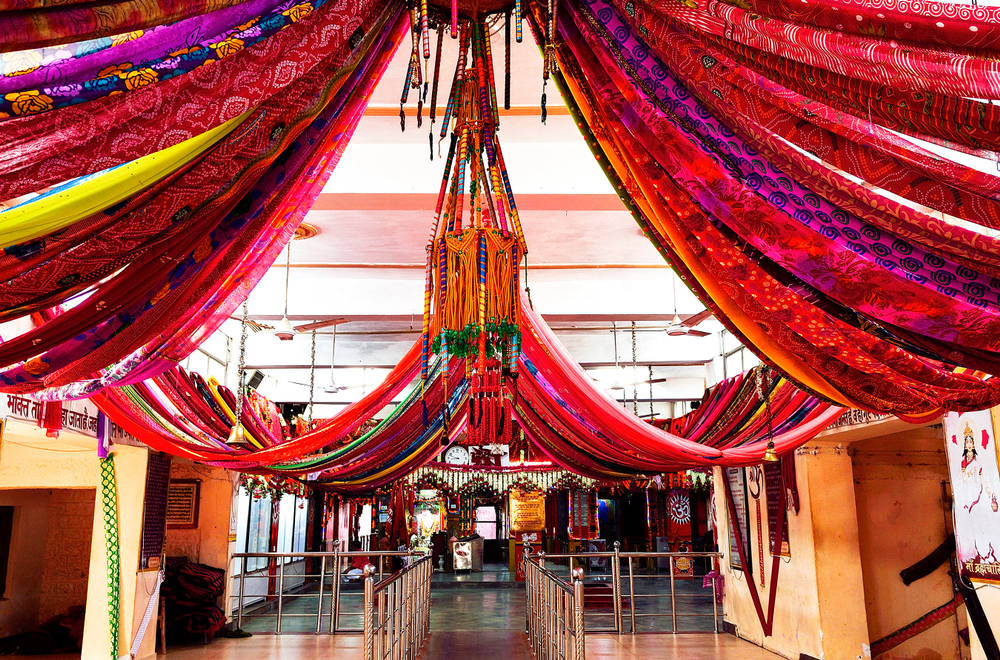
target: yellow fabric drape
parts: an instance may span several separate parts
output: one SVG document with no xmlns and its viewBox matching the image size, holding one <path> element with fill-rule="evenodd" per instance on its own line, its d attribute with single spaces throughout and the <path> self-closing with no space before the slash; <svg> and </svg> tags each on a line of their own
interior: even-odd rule
<svg viewBox="0 0 1000 660">
<path fill-rule="evenodd" d="M 251 110 L 207 132 L 99 175 L 52 195 L 39 198 L 0 213 L 0 249 L 23 243 L 59 231 L 83 219 L 106 209 L 157 182 L 201 155 L 216 144 L 251 114 Z"/>
</svg>

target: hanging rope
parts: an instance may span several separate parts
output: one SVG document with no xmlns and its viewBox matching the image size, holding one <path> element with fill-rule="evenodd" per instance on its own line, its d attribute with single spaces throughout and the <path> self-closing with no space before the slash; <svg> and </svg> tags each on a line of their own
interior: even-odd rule
<svg viewBox="0 0 1000 660">
<path fill-rule="evenodd" d="M 107 585 L 110 640 L 110 660 L 118 660 L 120 597 L 120 554 L 117 493 L 113 454 L 100 460 L 103 517 L 107 558 Z"/>
<path fill-rule="evenodd" d="M 638 413 L 637 390 L 638 390 L 637 359 L 636 326 L 635 321 L 631 321 L 631 328 L 632 355 L 633 377 L 633 414 L 638 417 Z"/>
</svg>

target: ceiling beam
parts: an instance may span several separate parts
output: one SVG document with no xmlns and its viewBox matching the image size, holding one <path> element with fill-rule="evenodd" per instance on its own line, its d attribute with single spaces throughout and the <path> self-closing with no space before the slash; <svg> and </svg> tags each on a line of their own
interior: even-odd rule
<svg viewBox="0 0 1000 660">
<path fill-rule="evenodd" d="M 700 360 L 698 361 L 637 361 L 635 366 L 642 367 L 666 368 L 673 367 L 703 367 L 713 360 Z M 309 369 L 310 364 L 249 364 L 243 367 L 247 370 L 286 370 Z M 394 369 L 396 364 L 340 364 L 331 368 L 340 369 Z M 579 363 L 583 369 L 604 368 L 619 366 L 626 367 L 632 366 L 632 361 L 616 363 L 612 361 L 602 362 L 589 362 Z M 330 369 L 331 365 L 327 363 L 316 363 L 315 369 Z"/>
</svg>

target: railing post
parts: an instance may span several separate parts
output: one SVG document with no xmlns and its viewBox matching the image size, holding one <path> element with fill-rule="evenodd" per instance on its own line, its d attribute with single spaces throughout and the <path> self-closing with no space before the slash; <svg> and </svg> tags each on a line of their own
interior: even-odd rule
<svg viewBox="0 0 1000 660">
<path fill-rule="evenodd" d="M 714 576 L 712 579 L 712 600 L 713 616 L 714 632 L 717 633 L 719 632 L 718 625 L 718 605 L 717 600 L 716 579 Z"/>
<path fill-rule="evenodd" d="M 363 570 L 364 590 L 363 617 L 364 625 L 364 660 L 374 660 L 375 623 L 374 618 L 375 609 L 374 600 L 374 579 L 372 576 L 376 569 L 373 565 L 367 564 Z"/>
<path fill-rule="evenodd" d="M 318 605 L 316 629 L 316 634 L 320 634 L 322 631 L 322 624 L 323 602 L 325 581 L 326 561 L 326 557 L 325 555 L 321 557 L 320 572 L 320 576 L 318 592 Z"/>
<path fill-rule="evenodd" d="M 284 570 L 285 564 L 284 557 L 280 556 L 277 559 L 279 566 L 279 574 L 277 591 L 278 605 L 276 628 L 276 634 L 281 634 L 283 607 L 283 588 Z"/>
<path fill-rule="evenodd" d="M 620 562 L 620 543 L 616 540 L 613 545 L 614 551 L 612 570 L 612 580 L 614 604 L 614 610 L 615 626 L 617 634 L 621 635 L 623 627 L 621 605 L 621 585 Z"/>
<path fill-rule="evenodd" d="M 670 576 L 670 589 L 671 607 L 672 627 L 672 631 L 675 635 L 677 632 L 677 619 L 675 593 L 675 556 L 671 555 L 669 560 Z"/>
<path fill-rule="evenodd" d="M 635 598 L 634 573 L 633 558 L 630 554 L 628 558 L 628 565 L 630 589 L 630 596 L 629 600 L 630 604 L 630 634 L 635 635 L 636 633 L 636 624 L 635 611 L 636 607 Z"/>
<path fill-rule="evenodd" d="M 339 540 L 336 540 L 334 547 L 334 569 L 332 572 L 332 592 L 331 615 L 330 630 L 331 634 L 336 634 L 339 626 L 339 609 L 340 587 L 341 564 Z"/>
<path fill-rule="evenodd" d="M 572 577 L 573 581 L 574 613 L 575 660 L 585 660 L 586 656 L 584 624 L 584 583 L 583 585 L 584 571 L 582 568 L 578 567 L 573 570 Z"/>
<path fill-rule="evenodd" d="M 247 570 L 247 556 L 242 556 L 242 571 L 240 577 L 240 584 L 238 600 L 237 628 L 242 629 L 243 608 L 244 598 L 245 577 Z"/>
</svg>

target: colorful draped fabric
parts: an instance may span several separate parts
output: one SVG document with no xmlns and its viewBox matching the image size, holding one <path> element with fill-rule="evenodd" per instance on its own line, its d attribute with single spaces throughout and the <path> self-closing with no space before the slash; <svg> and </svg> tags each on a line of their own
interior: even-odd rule
<svg viewBox="0 0 1000 660">
<path fill-rule="evenodd" d="M 790 23 L 785 0 L 756 0 L 752 12 L 716 1 L 575 0 L 558 3 L 555 80 L 591 148 L 644 231 L 707 306 L 744 343 L 799 386 L 827 401 L 923 421 L 945 410 L 979 410 L 1000 402 L 1000 359 L 1000 242 L 985 229 L 1000 226 L 1000 178 L 967 166 L 899 135 L 903 133 L 997 160 L 1000 128 L 996 106 L 972 98 L 1000 98 L 1000 59 L 980 56 L 997 42 L 975 35 L 1000 32 L 995 10 L 961 12 L 934 6 L 877 13 L 868 3 L 827 0 L 804 3 Z M 548 18 L 544 5 L 530 4 L 537 39 Z M 932 16 L 932 11 L 951 12 L 947 24 Z M 826 95 L 815 92 L 826 81 Z"/>
<path fill-rule="evenodd" d="M 0 283 L 0 319 L 7 320 L 53 308 L 60 310 L 34 329 L 0 344 L 0 389 L 50 400 L 90 396 L 108 385 L 136 383 L 170 369 L 213 333 L 243 300 L 292 235 L 333 170 L 407 25 L 401 3 L 370 0 L 330 0 L 294 5 L 253 1 L 203 18 L 204 34 L 190 18 L 183 29 L 152 30 L 158 39 L 146 44 L 142 36 L 83 56 L 113 58 L 117 49 L 131 45 L 149 54 L 191 46 L 192 35 L 240 34 L 248 41 L 224 54 L 214 47 L 215 60 L 191 72 L 178 69 L 151 84 L 0 123 L 10 148 L 0 159 L 0 186 L 7 195 L 43 191 L 46 186 L 76 177 L 68 184 L 0 213 L 1 267 L 6 276 Z M 63 68 L 61 75 L 90 75 L 93 67 Z"/>
<path fill-rule="evenodd" d="M 421 387 L 417 387 L 421 348 L 419 340 L 376 390 L 303 436 L 287 439 L 275 427 L 273 407 L 257 396 L 245 399 L 243 420 L 251 447 L 231 448 L 224 441 L 235 421 L 235 400 L 229 389 L 178 368 L 144 383 L 106 390 L 94 399 L 104 413 L 151 447 L 200 462 L 247 472 L 286 474 L 306 478 L 319 487 L 343 491 L 366 490 L 392 482 L 432 460 L 467 428 L 469 389 L 464 361 L 453 357 L 446 382 L 440 358 L 430 370 L 421 403 Z M 524 341 L 513 411 L 535 449 L 567 470 L 596 479 L 615 479 L 717 465 L 748 465 L 760 463 L 770 438 L 782 455 L 805 443 L 837 419 L 844 410 L 803 393 L 786 380 L 777 380 L 766 393 L 769 405 L 759 398 L 752 375 L 745 374 L 710 389 L 698 411 L 658 428 L 635 417 L 605 393 L 572 358 L 538 314 L 521 301 Z M 414 385 L 401 402 L 371 428 L 361 432 L 406 385 Z"/>
</svg>

